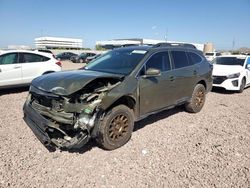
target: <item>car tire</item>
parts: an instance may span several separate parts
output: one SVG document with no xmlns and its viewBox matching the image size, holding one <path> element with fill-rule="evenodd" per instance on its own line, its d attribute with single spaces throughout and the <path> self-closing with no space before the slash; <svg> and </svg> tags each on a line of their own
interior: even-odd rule
<svg viewBox="0 0 250 188">
<path fill-rule="evenodd" d="M 113 150 L 118 148 L 124 145 L 128 142 L 131 137 L 133 131 L 134 125 L 134 117 L 132 109 L 131 109 L 124 105 L 118 105 L 110 110 L 107 114 L 105 114 L 104 118 L 98 122 L 98 127 L 96 140 L 99 145 L 103 148 L 107 150 Z"/>
<path fill-rule="evenodd" d="M 237 92 L 242 93 L 243 92 L 246 85 L 246 80 L 244 76 L 241 81 L 240 90 Z"/>
<path fill-rule="evenodd" d="M 205 103 L 206 94 L 206 90 L 204 86 L 205 85 L 199 84 L 197 84 L 194 89 L 192 95 L 191 99 L 186 105 L 185 103 L 185 107 L 187 111 L 192 113 L 196 113 L 200 111 L 201 111 L 201 110 Z"/>
</svg>

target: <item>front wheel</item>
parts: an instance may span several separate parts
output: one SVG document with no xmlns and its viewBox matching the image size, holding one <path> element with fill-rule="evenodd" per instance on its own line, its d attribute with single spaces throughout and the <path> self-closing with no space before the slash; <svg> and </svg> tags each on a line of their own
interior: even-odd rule
<svg viewBox="0 0 250 188">
<path fill-rule="evenodd" d="M 206 96 L 206 90 L 204 86 L 205 85 L 199 84 L 197 84 L 194 89 L 192 95 L 191 99 L 185 106 L 185 107 L 187 111 L 192 113 L 196 113 L 200 111 L 204 105 Z"/>
<path fill-rule="evenodd" d="M 242 93 L 246 85 L 246 81 L 244 77 L 241 82 L 240 88 L 238 92 L 241 93 Z"/>
<path fill-rule="evenodd" d="M 133 112 L 131 109 L 124 105 L 118 105 L 112 109 L 105 115 L 103 119 L 98 122 L 98 128 L 96 140 L 99 145 L 105 149 L 109 150 L 113 150 L 120 147 L 124 145 L 128 142 L 131 137 L 133 131 L 134 123 L 134 117 Z"/>
</svg>

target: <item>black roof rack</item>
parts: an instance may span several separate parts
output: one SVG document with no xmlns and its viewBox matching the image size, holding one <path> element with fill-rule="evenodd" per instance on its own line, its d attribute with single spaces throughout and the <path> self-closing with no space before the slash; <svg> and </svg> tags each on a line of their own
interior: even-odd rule
<svg viewBox="0 0 250 188">
<path fill-rule="evenodd" d="M 196 48 L 193 44 L 183 43 L 169 43 L 165 42 L 167 43 L 159 43 L 155 45 L 152 46 L 155 47 L 184 47 L 196 49 Z"/>
</svg>

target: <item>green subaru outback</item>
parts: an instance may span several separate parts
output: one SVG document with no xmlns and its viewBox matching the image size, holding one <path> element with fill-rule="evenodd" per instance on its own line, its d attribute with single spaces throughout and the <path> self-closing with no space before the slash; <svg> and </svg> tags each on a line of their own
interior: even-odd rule
<svg viewBox="0 0 250 188">
<path fill-rule="evenodd" d="M 135 121 L 138 121 L 154 113 L 180 105 L 184 105 L 188 112 L 196 113 L 201 110 L 205 102 L 205 94 L 210 91 L 212 86 L 212 66 L 206 59 L 203 54 L 192 45 L 188 44 L 181 44 L 161 43 L 153 46 L 140 46 L 126 47 L 113 50 L 102 55 L 80 70 L 66 71 L 44 75 L 37 78 L 32 81 L 27 99 L 24 105 L 24 120 L 43 144 L 49 148 L 74 149 L 80 148 L 93 137 L 104 149 L 112 150 L 122 146 L 128 142 L 133 131 Z"/>
</svg>

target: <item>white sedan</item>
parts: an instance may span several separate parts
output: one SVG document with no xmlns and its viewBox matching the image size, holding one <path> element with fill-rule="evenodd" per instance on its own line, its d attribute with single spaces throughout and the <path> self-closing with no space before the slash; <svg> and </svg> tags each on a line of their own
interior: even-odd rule
<svg viewBox="0 0 250 188">
<path fill-rule="evenodd" d="M 2 51 L 0 55 L 0 88 L 14 87 L 15 86 L 29 85 L 33 79 L 41 75 L 54 72 L 61 71 L 61 63 L 54 58 L 53 54 L 42 52 L 37 51 L 19 50 L 12 50 L 10 51 Z"/>
<path fill-rule="evenodd" d="M 213 65 L 213 86 L 216 87 L 221 87 L 226 89 L 227 90 L 232 90 L 240 92 L 243 92 L 244 88 L 250 85 L 250 56 L 242 55 L 224 55 L 216 58 L 212 61 Z"/>
</svg>

